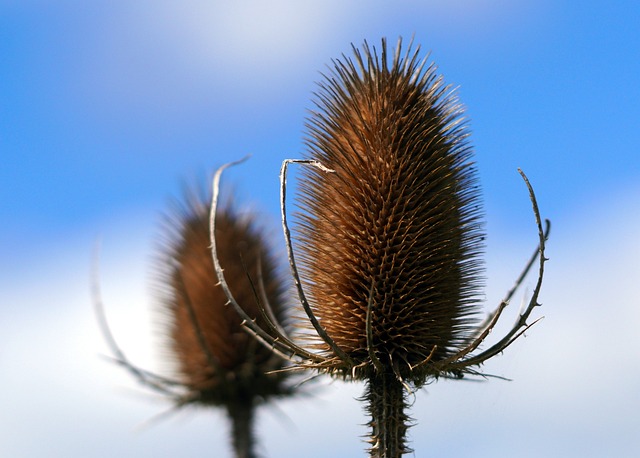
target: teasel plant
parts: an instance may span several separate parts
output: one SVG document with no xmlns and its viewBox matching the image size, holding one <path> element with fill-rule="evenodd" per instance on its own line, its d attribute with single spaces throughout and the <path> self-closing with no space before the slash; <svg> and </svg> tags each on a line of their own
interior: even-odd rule
<svg viewBox="0 0 640 458">
<path fill-rule="evenodd" d="M 407 413 L 409 396 L 430 381 L 441 378 L 488 377 L 480 368 L 489 359 L 501 353 L 536 322 L 529 319 L 538 302 L 545 266 L 545 244 L 550 228 L 549 222 L 542 223 L 534 191 L 524 172 L 518 170 L 529 192 L 538 233 L 538 247 L 501 303 L 482 321 L 483 260 L 485 235 L 479 185 L 463 109 L 454 91 L 411 44 L 403 53 L 401 38 L 391 56 L 384 38 L 379 52 L 365 43 L 361 49 L 353 47 L 354 57 L 337 60 L 316 94 L 316 108 L 307 119 L 307 159 L 283 161 L 280 177 L 282 222 L 290 267 L 300 304 L 306 316 L 297 322 L 298 336 L 289 335 L 268 319 L 270 304 L 261 304 L 264 326 L 244 312 L 226 281 L 220 247 L 213 236 L 219 223 L 216 217 L 221 173 L 234 162 L 221 167 L 214 176 L 211 215 L 212 256 L 219 280 L 229 300 L 258 340 L 292 362 L 294 370 L 312 370 L 345 380 L 365 382 L 363 400 L 370 419 L 369 452 L 371 457 L 396 458 L 411 452 L 405 435 L 412 420 Z M 507 333 L 491 344 L 485 341 L 537 260 L 538 278 L 530 298 Z M 300 209 L 293 242 L 286 211 L 287 168 L 291 163 L 303 163 L 297 202 Z"/>
<path fill-rule="evenodd" d="M 94 279 L 94 302 L 101 329 L 115 361 L 129 372 L 143 385 L 169 398 L 173 405 L 172 411 L 190 406 L 225 409 L 231 424 L 231 441 L 235 458 L 252 458 L 257 456 L 257 443 L 253 429 L 256 407 L 295 394 L 290 372 L 282 371 L 288 362 L 263 346 L 246 331 L 236 311 L 227 305 L 227 298 L 217 279 L 210 252 L 209 223 L 209 197 L 204 197 L 202 192 L 187 190 L 184 202 L 174 201 L 173 211 L 168 215 L 156 267 L 159 303 L 167 360 L 175 369 L 172 377 L 165 377 L 137 367 L 127 357 L 114 338 L 107 323 L 98 283 Z M 270 304 L 269 324 L 276 323 L 282 331 L 286 327 L 285 282 L 269 249 L 262 227 L 254 213 L 236 211 L 230 201 L 218 211 L 215 235 L 220 260 L 226 265 L 226 283 L 247 315 L 255 318 L 258 326 L 266 326 L 257 305 L 257 295 Z"/>
</svg>

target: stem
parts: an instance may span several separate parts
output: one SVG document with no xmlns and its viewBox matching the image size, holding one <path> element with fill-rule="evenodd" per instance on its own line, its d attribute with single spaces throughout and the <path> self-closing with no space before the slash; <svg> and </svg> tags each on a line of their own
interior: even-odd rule
<svg viewBox="0 0 640 458">
<path fill-rule="evenodd" d="M 255 438 L 253 432 L 254 408 L 252 400 L 250 399 L 247 401 L 241 401 L 230 403 L 227 409 L 231 421 L 232 435 L 232 443 L 236 458 L 256 458 L 255 447 Z"/>
<path fill-rule="evenodd" d="M 399 458 L 404 454 L 412 451 L 405 444 L 405 438 L 408 427 L 409 418 L 404 412 L 406 405 L 404 387 L 394 374 L 379 374 L 369 380 L 363 398 L 369 405 L 365 408 L 372 417 L 368 424 L 371 428 L 371 436 L 369 440 L 371 445 L 370 452 L 370 458 Z"/>
</svg>

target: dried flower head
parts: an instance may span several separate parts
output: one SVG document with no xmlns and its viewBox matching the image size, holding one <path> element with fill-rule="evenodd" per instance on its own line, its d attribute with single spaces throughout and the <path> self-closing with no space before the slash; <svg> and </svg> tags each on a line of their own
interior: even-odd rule
<svg viewBox="0 0 640 458">
<path fill-rule="evenodd" d="M 254 448 L 255 442 L 252 429 L 255 407 L 273 398 L 293 394 L 292 386 L 287 381 L 289 373 L 282 370 L 287 362 L 262 345 L 245 330 L 238 314 L 228 303 L 227 298 L 219 284 L 211 258 L 209 232 L 209 199 L 191 191 L 183 203 L 176 202 L 173 213 L 168 216 L 165 237 L 157 264 L 158 276 L 157 286 L 161 297 L 160 310 L 167 334 L 167 345 L 171 360 L 178 371 L 175 378 L 159 376 L 136 367 L 128 361 L 113 339 L 106 325 L 98 296 L 97 303 L 104 333 L 118 362 L 125 367 L 143 384 L 170 397 L 176 407 L 191 405 L 220 407 L 226 409 L 232 424 L 232 441 L 236 457 L 249 458 L 255 456 Z M 240 215 L 228 203 L 217 215 L 216 241 L 220 249 L 219 254 L 226 267 L 227 280 L 246 313 L 260 325 L 265 325 L 260 305 L 269 304 L 270 322 L 282 323 L 285 319 L 284 284 L 254 217 L 251 213 Z"/>
<path fill-rule="evenodd" d="M 383 38 L 380 55 L 366 43 L 361 51 L 354 47 L 354 57 L 336 61 L 317 94 L 317 107 L 308 121 L 308 160 L 284 161 L 281 176 L 281 202 L 284 232 L 289 252 L 289 260 L 300 301 L 309 319 L 298 326 L 317 332 L 311 349 L 303 348 L 283 332 L 274 340 L 257 323 L 247 322 L 257 336 L 277 350 L 290 355 L 300 368 L 311 368 L 347 379 L 367 381 L 365 396 L 371 418 L 371 456 L 397 457 L 409 451 L 404 439 L 407 426 L 405 393 L 433 378 L 478 374 L 477 366 L 503 350 L 532 325 L 526 322 L 537 303 L 544 269 L 544 246 L 547 234 L 543 231 L 534 193 L 525 175 L 520 172 L 529 190 L 539 234 L 539 246 L 513 288 L 493 313 L 481 324 L 476 323 L 481 307 L 483 233 L 477 176 L 460 105 L 451 88 L 436 73 L 436 68 L 419 59 L 419 49 L 403 52 L 401 39 L 391 57 Z M 538 258 L 540 275 L 530 302 L 512 329 L 499 341 L 482 352 L 475 352 L 495 325 L 514 292 Z M 308 164 L 301 179 L 299 201 L 301 212 L 294 251 L 285 208 L 287 166 L 294 161 Z M 231 302 L 235 300 L 225 284 L 213 244 L 214 263 Z M 215 177 L 212 209 L 216 207 L 219 170 Z M 295 251 L 303 262 L 298 272 Z"/>
<path fill-rule="evenodd" d="M 473 330 L 471 325 L 478 311 L 483 241 L 481 210 L 477 181 L 459 105 L 432 65 L 424 73 L 416 53 L 402 61 L 398 50 L 390 63 L 384 43 L 380 59 L 366 46 L 363 55 L 356 49 L 356 61 L 337 62 L 333 75 L 321 87 L 317 108 L 309 120 L 309 156 L 335 172 L 326 173 L 316 168 L 306 168 L 301 184 L 302 229 L 299 244 L 302 263 L 302 278 L 310 285 L 307 289 L 312 310 L 329 336 L 365 372 L 376 371 L 373 361 L 407 381 L 418 381 L 430 367 L 424 361 L 442 361 L 456 352 L 468 339 Z M 369 310 L 371 341 L 367 340 L 367 314 Z"/>
<path fill-rule="evenodd" d="M 226 406 L 229 402 L 252 401 L 281 394 L 288 389 L 283 385 L 284 375 L 270 373 L 283 368 L 283 360 L 260 344 L 244 330 L 237 312 L 227 305 L 227 298 L 218 283 L 210 253 L 208 200 L 191 196 L 187 207 L 177 208 L 176 215 L 171 217 L 166 251 L 160 264 L 161 272 L 159 286 L 164 289 L 163 307 L 169 326 L 171 349 L 177 363 L 181 382 L 198 398 L 198 402 Z M 247 314 L 264 325 L 256 298 L 258 291 L 257 280 L 261 279 L 264 294 L 271 305 L 277 321 L 282 323 L 284 311 L 283 283 L 276 273 L 276 266 L 257 227 L 253 216 L 249 214 L 240 216 L 228 204 L 217 216 L 219 222 L 216 231 L 216 240 L 221 249 L 220 254 L 230 286 Z"/>
</svg>

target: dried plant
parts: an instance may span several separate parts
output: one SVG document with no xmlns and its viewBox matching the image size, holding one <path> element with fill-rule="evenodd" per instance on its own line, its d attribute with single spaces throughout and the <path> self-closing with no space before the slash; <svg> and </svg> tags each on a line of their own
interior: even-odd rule
<svg viewBox="0 0 640 458">
<path fill-rule="evenodd" d="M 243 312 L 225 281 L 220 249 L 212 238 L 214 264 L 225 293 L 259 340 L 290 358 L 300 369 L 312 369 L 348 380 L 366 381 L 365 401 L 371 418 L 370 452 L 372 457 L 396 458 L 410 451 L 405 438 L 409 418 L 405 412 L 407 394 L 434 378 L 461 378 L 464 374 L 481 375 L 478 366 L 507 347 L 533 324 L 527 321 L 537 304 L 544 271 L 544 251 L 549 225 L 543 230 L 533 189 L 525 175 L 520 171 L 529 191 L 539 235 L 539 245 L 513 289 L 483 323 L 478 324 L 483 267 L 484 234 L 478 184 L 462 108 L 450 87 L 436 73 L 436 68 L 419 59 L 419 50 L 402 52 L 400 39 L 391 59 L 383 39 L 380 56 L 365 43 L 362 51 L 354 48 L 355 58 L 339 60 L 317 93 L 317 108 L 308 121 L 309 160 L 284 161 L 281 173 L 281 209 L 289 260 L 301 305 L 309 318 L 298 326 L 315 331 L 311 344 L 304 347 L 269 322 L 265 328 Z M 539 277 L 529 303 L 510 331 L 485 351 L 478 351 L 537 258 L 539 262 Z M 295 251 L 285 209 L 287 166 L 294 161 L 308 164 L 301 180 L 299 202 L 301 210 Z M 224 167 L 214 177 L 211 232 L 220 224 L 215 220 L 219 180 Z M 302 263 L 299 271 L 294 251 L 299 252 Z"/>
<path fill-rule="evenodd" d="M 210 253 L 208 200 L 191 192 L 184 204 L 178 203 L 170 216 L 157 268 L 161 300 L 160 311 L 164 318 L 170 356 L 178 370 L 175 379 L 161 377 L 139 369 L 130 363 L 114 341 L 106 324 L 99 296 L 97 300 L 102 327 L 118 363 L 127 368 L 141 383 L 169 396 L 178 408 L 188 405 L 211 406 L 226 409 L 232 425 L 232 442 L 236 457 L 249 458 L 255 456 L 255 440 L 252 427 L 256 406 L 273 398 L 292 394 L 293 390 L 287 382 L 288 373 L 280 371 L 286 363 L 283 359 L 258 343 L 243 327 L 236 311 L 227 305 L 227 298 L 218 284 Z M 256 300 L 258 294 L 272 306 L 270 320 L 281 324 L 285 318 L 283 281 L 277 274 L 275 262 L 268 252 L 266 244 L 253 216 L 249 214 L 241 216 L 227 204 L 218 214 L 216 236 L 221 262 L 225 263 L 227 280 L 244 311 L 264 325 Z"/>
</svg>

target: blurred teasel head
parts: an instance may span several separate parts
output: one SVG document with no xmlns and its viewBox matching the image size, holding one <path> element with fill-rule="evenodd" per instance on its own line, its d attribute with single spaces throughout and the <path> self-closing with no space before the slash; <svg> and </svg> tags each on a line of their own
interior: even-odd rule
<svg viewBox="0 0 640 458">
<path fill-rule="evenodd" d="M 283 353 L 289 353 L 299 367 L 314 369 L 349 380 L 366 380 L 365 400 L 371 417 L 370 456 L 394 458 L 410 451 L 404 442 L 409 417 L 404 413 L 406 392 L 435 377 L 459 378 L 466 374 L 479 374 L 477 366 L 503 350 L 533 324 L 526 321 L 537 303 L 544 267 L 544 245 L 549 230 L 543 230 L 534 194 L 526 176 L 520 171 L 531 196 L 540 244 L 516 283 L 516 288 L 539 258 L 539 278 L 529 303 L 509 333 L 482 352 L 475 352 L 491 331 L 514 293 L 514 287 L 485 321 L 479 323 L 483 277 L 484 232 L 478 180 L 462 109 L 453 90 L 437 73 L 436 67 L 419 57 L 419 49 L 403 52 L 401 39 L 391 54 L 384 39 L 379 52 L 365 43 L 361 50 L 354 47 L 354 57 L 337 60 L 317 91 L 316 108 L 308 118 L 307 159 L 284 161 L 281 174 L 281 208 L 290 264 L 300 301 L 309 319 L 297 324 L 314 344 L 306 350 L 285 334 L 271 340 L 259 326 L 250 325 L 257 335 Z M 299 185 L 298 204 L 300 211 L 293 242 L 288 224 L 285 204 L 287 167 L 293 162 L 306 163 Z M 213 209 L 217 203 L 215 182 Z"/>
<path fill-rule="evenodd" d="M 226 409 L 232 421 L 236 454 L 245 457 L 254 456 L 251 424 L 254 407 L 275 397 L 291 394 L 293 389 L 286 383 L 288 372 L 273 372 L 283 369 L 285 361 L 260 343 L 243 329 L 241 317 L 228 304 L 227 298 L 219 285 L 211 257 L 209 233 L 209 199 L 198 198 L 193 192 L 185 205 L 176 207 L 175 216 L 170 217 L 164 256 L 160 263 L 160 286 L 165 290 L 162 308 L 167 321 L 170 351 L 177 365 L 180 383 L 188 391 L 184 399 L 202 405 L 220 406 Z M 283 282 L 255 216 L 249 213 L 240 214 L 228 204 L 217 215 L 216 242 L 220 248 L 219 255 L 225 266 L 225 273 L 230 286 L 246 313 L 260 324 L 264 325 L 258 305 L 260 293 L 271 306 L 270 311 L 275 321 L 281 324 L 285 319 Z"/>
<path fill-rule="evenodd" d="M 117 362 L 131 372 L 140 383 L 171 398 L 176 408 L 190 406 L 225 408 L 231 422 L 231 438 L 236 458 L 256 457 L 253 424 L 256 407 L 276 398 L 294 394 L 290 373 L 282 370 L 288 364 L 285 360 L 261 344 L 247 332 L 238 313 L 231 307 L 216 275 L 211 255 L 209 223 L 209 198 L 204 197 L 202 192 L 186 191 L 184 202 L 174 201 L 173 210 L 166 217 L 164 235 L 156 262 L 156 288 L 161 301 L 158 311 L 161 318 L 165 352 L 175 373 L 174 377 L 164 377 L 138 368 L 131 363 L 117 345 L 108 328 L 98 293 L 96 303 L 101 326 Z M 269 249 L 263 230 L 254 213 L 236 211 L 229 202 L 217 214 L 216 240 L 230 287 L 240 302 L 245 313 L 262 326 L 265 320 L 259 305 L 269 304 L 269 321 L 283 328 L 286 317 L 284 278 Z"/>
<path fill-rule="evenodd" d="M 199 396 L 199 402 L 224 405 L 234 398 L 251 399 L 265 398 L 283 393 L 283 375 L 267 374 L 283 367 L 283 360 L 260 344 L 243 329 L 240 318 L 234 309 L 227 305 L 227 298 L 218 283 L 210 253 L 209 228 L 209 200 L 197 197 L 192 193 L 185 206 L 176 205 L 175 216 L 168 217 L 168 228 L 164 251 L 159 263 L 160 272 L 158 285 L 163 296 L 162 307 L 168 326 L 170 350 L 176 362 L 182 383 Z M 245 310 L 249 315 L 261 322 L 257 296 L 260 288 L 271 305 L 277 322 L 282 322 L 285 318 L 283 281 L 254 217 L 251 213 L 240 214 L 228 204 L 217 214 L 218 222 L 216 238 L 229 284 Z"/>
</svg>

